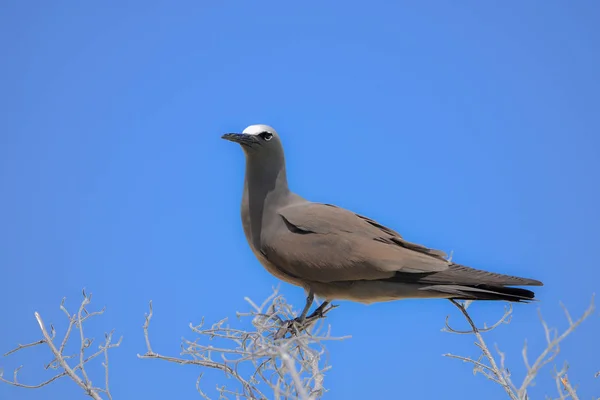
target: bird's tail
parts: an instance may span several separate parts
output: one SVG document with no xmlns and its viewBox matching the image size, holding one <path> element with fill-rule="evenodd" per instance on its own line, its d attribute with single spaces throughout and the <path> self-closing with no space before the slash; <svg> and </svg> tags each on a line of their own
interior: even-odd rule
<svg viewBox="0 0 600 400">
<path fill-rule="evenodd" d="M 529 302 L 534 300 L 535 295 L 533 291 L 525 289 L 510 287 L 495 286 L 483 284 L 473 285 L 446 285 L 435 285 L 422 287 L 420 290 L 425 290 L 448 294 L 448 298 L 459 300 L 503 300 L 513 302 Z"/>
<path fill-rule="evenodd" d="M 526 289 L 516 288 L 511 286 L 543 286 L 542 282 L 532 279 L 495 273 L 472 268 L 458 264 L 452 264 L 447 270 L 423 274 L 413 274 L 413 280 L 417 283 L 426 284 L 419 290 L 428 290 L 447 295 L 448 298 L 467 300 L 503 300 L 515 302 L 526 302 L 534 300 L 534 292 Z M 406 281 L 406 273 L 402 280 Z"/>
<path fill-rule="evenodd" d="M 526 302 L 534 300 L 535 295 L 533 291 L 512 286 L 543 286 L 542 282 L 538 280 L 484 271 L 457 264 L 451 264 L 447 270 L 418 273 L 400 271 L 386 281 L 406 283 L 414 283 L 422 285 L 419 290 L 436 293 L 437 297 L 465 300 L 503 300 L 515 302 Z"/>
</svg>

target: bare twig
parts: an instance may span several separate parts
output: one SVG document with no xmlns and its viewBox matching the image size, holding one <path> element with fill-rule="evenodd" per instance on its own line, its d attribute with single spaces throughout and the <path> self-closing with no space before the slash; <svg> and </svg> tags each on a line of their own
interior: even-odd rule
<svg viewBox="0 0 600 400">
<path fill-rule="evenodd" d="M 59 374 L 45 381 L 35 385 L 29 385 L 18 382 L 17 378 L 17 374 L 21 367 L 15 369 L 13 376 L 13 381 L 8 380 L 4 378 L 0 371 L 0 381 L 9 384 L 13 386 L 30 389 L 35 389 L 40 388 L 47 385 L 60 378 L 67 375 L 66 371 L 60 374 Z"/>
<path fill-rule="evenodd" d="M 512 310 L 513 312 L 512 304 L 509 303 L 508 307 L 502 317 L 495 323 L 491 327 L 476 328 L 478 333 L 483 333 L 491 331 L 495 329 L 502 324 L 509 324 L 512 317 Z M 459 334 L 473 334 L 475 333 L 473 329 L 464 331 L 454 329 L 449 326 L 449 316 L 447 316 L 445 322 L 445 331 L 452 333 Z M 465 313 L 467 308 L 470 303 L 464 302 L 462 305 L 454 300 L 449 300 L 460 309 L 461 309 L 461 313 L 464 309 Z"/>
<path fill-rule="evenodd" d="M 37 345 L 43 344 L 46 342 L 43 339 L 38 341 L 23 345 L 19 344 L 15 349 L 11 350 L 4 354 L 5 357 L 18 351 L 26 348 L 33 347 Z"/>
<path fill-rule="evenodd" d="M 84 289 L 83 294 L 84 298 L 79 308 L 77 315 L 77 326 L 79 330 L 80 334 L 80 351 L 79 353 L 80 363 L 82 366 L 84 361 L 85 355 L 85 349 L 90 345 L 84 334 L 82 320 L 82 314 L 86 306 L 90 303 L 90 298 L 86 294 Z M 89 391 L 91 388 L 91 382 L 90 382 L 85 368 L 82 368 L 81 371 L 84 379 L 82 383 L 84 390 Z M 55 358 L 58 360 L 58 357 Z"/>
</svg>

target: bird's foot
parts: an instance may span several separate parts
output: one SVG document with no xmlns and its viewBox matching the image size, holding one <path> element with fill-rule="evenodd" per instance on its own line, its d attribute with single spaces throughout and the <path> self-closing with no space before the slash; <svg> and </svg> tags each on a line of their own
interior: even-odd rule
<svg viewBox="0 0 600 400">
<path fill-rule="evenodd" d="M 286 337 L 287 335 L 292 336 L 298 335 L 302 332 L 307 330 L 311 327 L 320 319 L 325 318 L 328 312 L 339 306 L 337 305 L 332 305 L 328 303 L 324 303 L 307 317 L 303 318 L 299 317 L 289 320 L 281 321 L 281 326 L 275 334 L 274 339 L 280 339 Z"/>
</svg>

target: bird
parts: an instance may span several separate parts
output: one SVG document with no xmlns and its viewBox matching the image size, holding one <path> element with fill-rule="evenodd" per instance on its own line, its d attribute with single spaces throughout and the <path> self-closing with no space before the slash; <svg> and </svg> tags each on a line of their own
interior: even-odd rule
<svg viewBox="0 0 600 400">
<path fill-rule="evenodd" d="M 544 286 L 539 280 L 501 274 L 473 268 L 455 263 L 448 258 L 445 252 L 407 241 L 396 231 L 368 217 L 329 203 L 312 202 L 291 191 L 288 185 L 284 151 L 280 135 L 270 125 L 256 124 L 247 127 L 241 132 L 223 134 L 222 138 L 240 145 L 245 155 L 245 174 L 241 208 L 241 217 L 244 234 L 253 254 L 267 271 L 280 280 L 305 289 L 307 301 L 298 320 L 305 320 L 316 296 L 324 301 L 309 317 L 322 315 L 323 310 L 334 300 L 346 300 L 367 304 L 404 299 L 427 298 L 458 300 L 502 300 L 512 302 L 529 302 L 535 299 L 535 292 L 513 286 Z"/>
</svg>

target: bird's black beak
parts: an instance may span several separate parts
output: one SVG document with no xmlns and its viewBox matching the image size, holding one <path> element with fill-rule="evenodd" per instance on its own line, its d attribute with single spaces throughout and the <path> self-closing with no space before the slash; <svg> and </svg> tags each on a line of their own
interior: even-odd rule
<svg viewBox="0 0 600 400">
<path fill-rule="evenodd" d="M 257 138 L 253 135 L 244 134 L 236 133 L 227 133 L 222 136 L 222 140 L 223 139 L 243 145 L 247 146 L 251 146 L 254 144 L 258 143 L 258 142 Z"/>
</svg>

